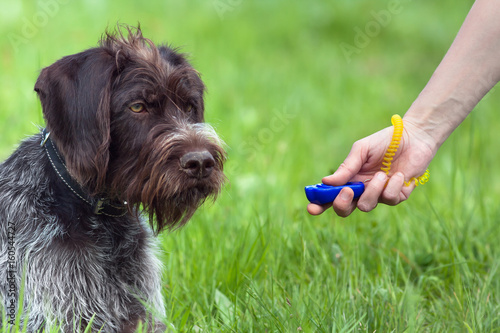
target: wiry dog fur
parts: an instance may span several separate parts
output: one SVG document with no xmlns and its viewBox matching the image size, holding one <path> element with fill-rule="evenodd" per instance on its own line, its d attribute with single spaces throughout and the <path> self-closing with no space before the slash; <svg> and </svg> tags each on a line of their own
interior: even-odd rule
<svg viewBox="0 0 500 333">
<path fill-rule="evenodd" d="M 224 179 L 222 171 L 225 153 L 214 130 L 204 123 L 203 84 L 198 74 L 180 54 L 166 46 L 157 47 L 137 29 L 126 28 L 127 32 L 107 33 L 96 48 L 63 58 L 42 71 L 34 87 L 40 98 L 50 139 L 71 177 L 85 192 L 92 201 L 104 197 L 110 202 L 127 203 L 123 217 L 102 214 L 80 198 L 61 177 L 48 156 L 47 144 L 41 144 L 42 133 L 27 139 L 0 167 L 0 300 L 6 314 L 24 289 L 22 323 L 26 323 L 29 333 L 53 325 L 59 325 L 64 332 L 80 332 L 92 321 L 92 331 L 117 332 L 133 331 L 139 321 L 149 322 L 150 329 L 160 331 L 163 326 L 152 321 L 150 314 L 160 319 L 165 314 L 160 281 L 161 264 L 155 255 L 153 234 L 184 225 L 207 196 L 215 197 L 220 190 Z M 149 218 L 150 226 L 142 222 L 141 214 Z M 8 322 L 12 315 L 2 318 Z"/>
</svg>

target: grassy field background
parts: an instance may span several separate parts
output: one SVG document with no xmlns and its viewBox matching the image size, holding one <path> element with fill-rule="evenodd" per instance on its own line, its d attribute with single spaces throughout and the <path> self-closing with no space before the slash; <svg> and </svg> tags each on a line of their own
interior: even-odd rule
<svg viewBox="0 0 500 333">
<path fill-rule="evenodd" d="M 170 322 L 182 332 L 500 332 L 500 204 L 500 157 L 498 151 L 500 124 L 500 94 L 494 89 L 443 146 L 430 166 L 431 182 L 415 190 L 410 200 L 396 207 L 381 206 L 371 213 L 358 212 L 343 220 L 330 211 L 317 218 L 307 215 L 303 186 L 318 182 L 342 162 L 354 141 L 387 126 L 393 113 L 403 114 L 422 89 L 447 50 L 473 2 L 469 0 L 374 1 L 360 0 L 314 1 L 284 0 L 132 1 L 64 0 L 0 1 L 0 159 L 5 159 L 21 139 L 36 132 L 43 119 L 33 88 L 39 70 L 63 56 L 94 46 L 106 28 L 113 28 L 117 22 L 141 25 L 145 36 L 157 42 L 168 42 L 186 52 L 208 86 L 206 117 L 228 145 L 227 184 L 218 202 L 204 206 L 184 229 L 161 235 L 164 265 L 164 293 Z M 344 53 L 348 44 L 351 54 Z"/>
</svg>

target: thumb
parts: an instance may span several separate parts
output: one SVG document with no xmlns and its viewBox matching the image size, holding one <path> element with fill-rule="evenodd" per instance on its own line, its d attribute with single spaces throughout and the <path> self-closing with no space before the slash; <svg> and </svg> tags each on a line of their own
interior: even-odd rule
<svg viewBox="0 0 500 333">
<path fill-rule="evenodd" d="M 348 156 L 335 172 L 331 175 L 323 178 L 322 182 L 327 185 L 338 186 L 343 185 L 348 182 L 357 175 L 360 170 L 362 166 L 366 161 L 366 157 L 363 156 L 362 151 L 358 144 L 355 143 L 352 148 Z"/>
</svg>

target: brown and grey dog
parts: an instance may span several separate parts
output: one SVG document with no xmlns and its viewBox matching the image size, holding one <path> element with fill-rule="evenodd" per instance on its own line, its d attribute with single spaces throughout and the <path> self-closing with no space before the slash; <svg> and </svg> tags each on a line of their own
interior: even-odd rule
<svg viewBox="0 0 500 333">
<path fill-rule="evenodd" d="M 28 139 L 0 166 L 0 302 L 4 312 L 0 324 L 8 327 L 17 319 L 26 324 L 29 332 L 53 325 L 61 327 L 63 332 L 80 332 L 91 322 L 92 331 L 115 332 L 133 332 L 139 322 L 148 323 L 151 331 L 161 331 L 166 327 L 158 321 L 165 313 L 161 289 L 161 264 L 155 255 L 154 234 L 184 225 L 207 197 L 215 198 L 224 183 L 223 166 L 225 154 L 220 140 L 212 128 L 204 122 L 204 86 L 198 74 L 181 54 L 166 46 L 157 47 L 138 30 L 122 26 L 117 32 L 105 34 L 98 47 L 63 58 L 42 71 L 34 87 L 41 101 L 46 127 L 43 132 Z M 17 311 L 19 302 L 23 302 L 22 313 Z"/>
</svg>

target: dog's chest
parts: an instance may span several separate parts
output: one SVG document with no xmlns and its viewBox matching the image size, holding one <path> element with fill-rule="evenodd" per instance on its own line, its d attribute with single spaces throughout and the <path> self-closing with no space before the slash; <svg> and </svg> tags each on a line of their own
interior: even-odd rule
<svg viewBox="0 0 500 333">
<path fill-rule="evenodd" d="M 85 253 L 86 260 L 90 261 L 114 271 L 114 273 L 123 271 L 125 275 L 130 274 L 127 270 L 130 269 L 131 263 L 136 263 L 148 253 L 149 243 L 149 235 L 145 228 L 138 221 L 134 221 L 130 218 L 108 218 L 100 216 L 89 217 L 86 222 L 80 221 L 74 224 L 79 228 L 73 228 L 66 223 L 67 229 L 59 240 L 63 246 L 65 246 L 74 253 Z"/>
</svg>

